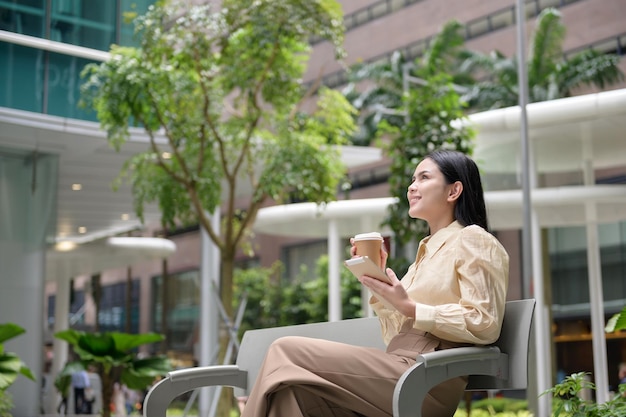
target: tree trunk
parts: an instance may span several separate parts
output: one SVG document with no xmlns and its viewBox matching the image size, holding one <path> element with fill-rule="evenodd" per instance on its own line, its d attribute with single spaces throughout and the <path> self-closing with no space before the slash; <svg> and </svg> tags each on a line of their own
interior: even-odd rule
<svg viewBox="0 0 626 417">
<path fill-rule="evenodd" d="M 225 250 L 222 254 L 221 261 L 220 298 L 226 312 L 230 321 L 234 321 L 233 312 L 233 290 L 234 262 L 235 254 L 234 250 Z M 234 406 L 232 387 L 223 387 L 219 400 L 216 415 L 218 417 L 229 417 L 231 414 L 231 410 Z M 222 363 L 225 357 L 229 341 L 229 332 L 224 323 L 220 325 L 220 350 L 218 363 Z M 231 361 L 236 358 L 233 354 Z"/>
<path fill-rule="evenodd" d="M 235 265 L 235 251 L 234 250 L 225 250 L 221 260 L 221 268 L 220 293 L 221 301 L 229 317 L 233 317 L 233 281 Z"/>
<path fill-rule="evenodd" d="M 113 384 L 114 380 L 110 369 L 108 372 L 103 369 L 99 371 L 101 379 L 102 386 L 101 390 L 102 400 L 102 409 L 101 413 L 102 417 L 111 417 L 111 409 L 110 407 L 112 399 L 113 389 Z"/>
</svg>

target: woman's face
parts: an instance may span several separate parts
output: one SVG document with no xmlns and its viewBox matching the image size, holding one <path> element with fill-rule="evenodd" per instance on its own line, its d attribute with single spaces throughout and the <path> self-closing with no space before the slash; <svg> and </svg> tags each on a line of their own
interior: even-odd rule
<svg viewBox="0 0 626 417">
<path fill-rule="evenodd" d="M 408 188 L 407 195 L 409 206 L 409 215 L 413 218 L 419 218 L 431 223 L 437 223 L 438 220 L 451 215 L 454 208 L 454 203 L 455 199 L 450 200 L 453 184 L 448 184 L 438 166 L 431 158 L 426 158 L 420 162 L 415 171 L 411 183 Z"/>
</svg>

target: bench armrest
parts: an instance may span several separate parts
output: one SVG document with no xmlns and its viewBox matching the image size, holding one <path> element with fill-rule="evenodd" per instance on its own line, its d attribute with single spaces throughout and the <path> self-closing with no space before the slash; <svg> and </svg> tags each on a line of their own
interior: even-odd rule
<svg viewBox="0 0 626 417">
<path fill-rule="evenodd" d="M 167 376 L 152 387 L 144 400 L 144 416 L 153 417 L 166 417 L 166 411 L 172 400 L 183 393 L 202 387 L 209 386 L 226 386 L 246 388 L 247 382 L 247 372 L 241 370 L 235 365 L 225 365 L 223 366 L 218 366 L 196 367 L 169 372 Z"/>
<path fill-rule="evenodd" d="M 508 355 L 502 353 L 498 347 L 461 347 L 422 354 L 417 357 L 417 363 L 407 370 L 401 377 L 397 383 L 394 391 L 393 406 L 393 417 L 422 416 L 421 408 L 424 400 L 430 389 L 442 382 L 452 378 L 468 375 L 488 375 L 504 379 L 508 378 Z"/>
</svg>

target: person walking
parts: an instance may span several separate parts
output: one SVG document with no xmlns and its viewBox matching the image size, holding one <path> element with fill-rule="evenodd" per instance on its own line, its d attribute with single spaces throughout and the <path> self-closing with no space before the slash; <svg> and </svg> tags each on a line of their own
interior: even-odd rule
<svg viewBox="0 0 626 417">
<path fill-rule="evenodd" d="M 87 400 L 85 394 L 85 390 L 90 387 L 89 377 L 86 370 L 81 370 L 73 373 L 71 377 L 71 385 L 73 390 L 74 398 L 74 414 L 84 414 L 88 412 L 88 405 Z"/>
</svg>

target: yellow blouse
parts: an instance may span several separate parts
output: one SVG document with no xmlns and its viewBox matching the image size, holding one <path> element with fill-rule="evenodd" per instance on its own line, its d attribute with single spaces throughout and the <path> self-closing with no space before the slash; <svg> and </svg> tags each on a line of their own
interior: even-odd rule
<svg viewBox="0 0 626 417">
<path fill-rule="evenodd" d="M 465 227 L 455 221 L 450 225 L 423 239 L 419 245 L 415 263 L 410 266 L 406 274 L 401 280 L 410 298 L 416 302 L 414 328 L 431 333 L 444 340 L 477 344 L 487 344 L 495 342 L 499 336 L 503 317 L 508 285 L 509 265 L 509 256 L 498 240 L 492 235 L 479 226 L 473 225 Z M 380 296 L 370 298 L 370 304 L 380 319 L 384 339 L 387 344 L 398 332 L 404 322 L 410 319 L 400 313 Z"/>
</svg>

